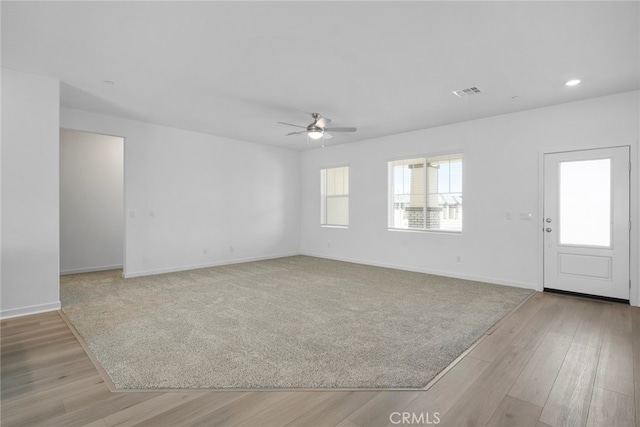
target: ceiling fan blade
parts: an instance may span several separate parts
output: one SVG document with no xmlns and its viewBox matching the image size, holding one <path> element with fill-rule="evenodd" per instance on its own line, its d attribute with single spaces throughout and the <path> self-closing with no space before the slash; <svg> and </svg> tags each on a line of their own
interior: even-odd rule
<svg viewBox="0 0 640 427">
<path fill-rule="evenodd" d="M 294 132 L 292 132 L 285 134 L 285 136 L 296 135 L 302 134 L 307 132 L 305 129 L 304 131 Z"/>
<path fill-rule="evenodd" d="M 325 128 L 325 131 L 338 132 L 356 132 L 357 129 L 354 127 L 335 127 L 333 128 Z"/>
<path fill-rule="evenodd" d="M 282 122 L 276 122 L 279 124 L 287 125 L 296 127 L 306 129 L 306 126 L 302 126 L 288 123 Z"/>
<path fill-rule="evenodd" d="M 323 128 L 327 126 L 331 121 L 332 120 L 325 117 L 321 117 L 317 120 L 316 125 L 317 126 Z"/>
<path fill-rule="evenodd" d="M 325 131 L 324 130 L 323 135 L 324 139 L 329 139 L 334 137 L 329 133 Z"/>
</svg>

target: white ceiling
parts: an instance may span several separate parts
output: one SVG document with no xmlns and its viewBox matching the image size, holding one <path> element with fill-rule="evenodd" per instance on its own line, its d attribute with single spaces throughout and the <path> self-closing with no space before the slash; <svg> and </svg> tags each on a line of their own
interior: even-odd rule
<svg viewBox="0 0 640 427">
<path fill-rule="evenodd" d="M 306 125 L 312 121 L 309 113 L 316 112 L 333 119 L 332 126 L 357 126 L 356 134 L 336 134 L 326 145 L 348 142 L 627 91 L 640 88 L 640 2 L 172 2 L 2 2 L 2 65 L 7 67 L 61 79 L 63 106 L 294 149 L 307 149 L 304 135 L 284 137 L 295 129 L 275 123 L 281 121 Z M 451 91 L 477 85 L 485 93 L 458 99 Z M 570 78 L 582 78 L 583 84 L 569 89 L 563 83 Z"/>
</svg>

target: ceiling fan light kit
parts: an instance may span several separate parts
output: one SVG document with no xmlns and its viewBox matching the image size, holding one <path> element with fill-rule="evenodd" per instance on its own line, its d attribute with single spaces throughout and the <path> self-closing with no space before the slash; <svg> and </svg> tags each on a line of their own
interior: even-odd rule
<svg viewBox="0 0 640 427">
<path fill-rule="evenodd" d="M 333 137 L 328 131 L 337 132 L 354 132 L 358 129 L 354 127 L 342 127 L 330 128 L 326 127 L 332 120 L 322 116 L 318 113 L 312 113 L 312 115 L 314 122 L 306 126 L 297 125 L 283 122 L 276 122 L 280 124 L 301 128 L 306 130 L 287 133 L 286 136 L 297 135 L 306 133 L 307 145 L 309 145 L 313 142 L 320 141 L 323 148 L 324 148 L 324 140 Z"/>
<path fill-rule="evenodd" d="M 323 132 L 308 132 L 306 137 L 306 141 L 307 145 L 312 145 L 310 144 L 320 142 L 322 148 L 324 148 L 324 140 L 325 140 Z"/>
</svg>

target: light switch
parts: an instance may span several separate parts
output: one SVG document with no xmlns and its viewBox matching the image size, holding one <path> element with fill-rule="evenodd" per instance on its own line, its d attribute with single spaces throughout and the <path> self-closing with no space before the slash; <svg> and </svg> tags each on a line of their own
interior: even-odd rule
<svg viewBox="0 0 640 427">
<path fill-rule="evenodd" d="M 130 218 L 135 219 L 136 217 L 136 212 L 134 211 L 130 211 Z"/>
</svg>

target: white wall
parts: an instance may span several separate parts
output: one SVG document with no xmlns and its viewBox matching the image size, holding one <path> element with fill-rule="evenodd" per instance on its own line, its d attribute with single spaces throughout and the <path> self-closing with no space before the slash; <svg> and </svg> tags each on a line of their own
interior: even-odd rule
<svg viewBox="0 0 640 427">
<path fill-rule="evenodd" d="M 0 316 L 4 318 L 58 309 L 60 305 L 59 298 L 58 262 L 59 246 L 58 156 L 59 142 L 59 81 L 2 68 L 2 148 L 1 171 L 2 226 L 1 289 Z"/>
<path fill-rule="evenodd" d="M 276 257 L 300 253 L 300 154 L 294 151 L 112 117 L 70 109 L 61 109 L 61 127 L 125 137 L 125 273 L 127 277 L 250 260 Z"/>
<path fill-rule="evenodd" d="M 302 253 L 312 255 L 427 272 L 537 289 L 542 289 L 540 239 L 540 220 L 541 210 L 539 180 L 541 153 L 604 146 L 631 145 L 633 153 L 637 153 L 639 129 L 639 91 L 434 128 L 348 144 L 307 151 L 302 154 Z M 459 150 L 464 151 L 464 229 L 462 234 L 420 233 L 387 230 L 387 160 L 420 154 L 436 154 Z M 350 164 L 350 225 L 348 229 L 322 228 L 320 224 L 319 170 L 324 166 Z M 635 173 L 632 188 L 633 219 L 639 224 L 637 204 L 638 180 Z M 637 291 L 638 275 L 636 261 L 632 273 L 634 284 L 631 301 L 638 301 Z M 533 213 L 533 221 L 519 221 L 519 213 Z M 637 230 L 634 236 L 633 259 L 637 259 Z M 505 219 L 508 212 L 512 214 L 513 220 Z"/>
<path fill-rule="evenodd" d="M 123 160 L 124 142 L 122 138 L 61 128 L 60 133 L 60 273 L 65 274 L 122 268 L 123 262 L 124 226 L 123 189 Z"/>
</svg>

